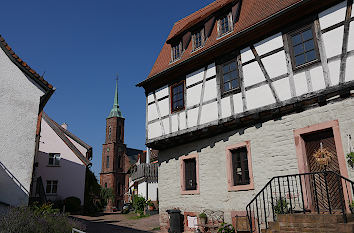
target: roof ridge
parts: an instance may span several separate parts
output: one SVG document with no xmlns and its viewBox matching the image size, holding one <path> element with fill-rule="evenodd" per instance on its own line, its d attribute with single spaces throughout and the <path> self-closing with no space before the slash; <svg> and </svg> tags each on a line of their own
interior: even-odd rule
<svg viewBox="0 0 354 233">
<path fill-rule="evenodd" d="M 18 56 L 8 44 L 5 40 L 0 33 L 0 46 L 8 57 L 21 69 L 33 78 L 36 82 L 41 84 L 48 89 L 54 90 L 53 89 L 54 87 L 43 78 L 44 77 L 40 75 L 25 62 Z"/>
<path fill-rule="evenodd" d="M 54 131 L 64 142 L 73 152 L 86 166 L 91 164 L 91 163 L 78 149 L 67 137 L 65 133 L 61 130 L 57 122 L 56 122 L 52 119 L 51 119 L 44 111 L 42 115 L 43 117 L 43 118 L 49 125 Z"/>
</svg>

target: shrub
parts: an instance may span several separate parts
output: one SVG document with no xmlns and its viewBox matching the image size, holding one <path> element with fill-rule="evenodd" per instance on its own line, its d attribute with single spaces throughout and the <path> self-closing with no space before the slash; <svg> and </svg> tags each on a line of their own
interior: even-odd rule
<svg viewBox="0 0 354 233">
<path fill-rule="evenodd" d="M 285 214 L 289 213 L 290 210 L 289 209 L 288 205 L 289 205 L 285 198 L 280 198 L 282 199 L 278 198 L 274 206 L 274 212 L 277 214 Z"/>
<path fill-rule="evenodd" d="M 76 212 L 80 210 L 81 204 L 81 200 L 79 198 L 75 197 L 71 196 L 73 197 L 70 197 L 66 198 L 64 202 L 65 204 L 65 211 L 68 212 Z"/>
<path fill-rule="evenodd" d="M 11 208 L 6 215 L 0 216 L 0 233 L 60 233 L 71 232 L 72 228 L 80 229 L 81 230 L 85 230 L 85 226 L 81 223 L 68 217 L 66 214 L 62 214 L 52 209 L 50 204 L 45 204 L 39 207 L 31 207 L 33 208 L 25 207 Z"/>
<path fill-rule="evenodd" d="M 135 210 L 135 212 L 140 214 L 144 212 L 145 206 L 146 208 L 147 203 L 144 197 L 142 197 L 137 195 L 133 195 L 132 202 L 133 207 Z"/>
<path fill-rule="evenodd" d="M 218 229 L 218 233 L 235 233 L 235 229 L 234 228 L 231 224 L 228 224 L 224 222 L 220 225 L 222 226 Z"/>
<path fill-rule="evenodd" d="M 199 214 L 199 218 L 207 218 L 207 216 L 204 212 Z"/>
</svg>

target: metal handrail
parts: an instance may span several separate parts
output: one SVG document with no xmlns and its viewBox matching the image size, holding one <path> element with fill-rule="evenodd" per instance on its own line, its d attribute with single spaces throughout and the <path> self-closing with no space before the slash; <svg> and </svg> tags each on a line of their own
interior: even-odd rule
<svg viewBox="0 0 354 233">
<path fill-rule="evenodd" d="M 327 213 L 331 214 L 339 212 L 343 215 L 344 222 L 347 222 L 347 212 L 349 208 L 349 201 L 353 199 L 354 191 L 354 182 L 332 171 L 324 171 L 320 172 L 315 172 L 276 176 L 270 179 L 267 183 L 249 203 L 246 207 L 247 216 L 251 232 L 260 232 L 263 228 L 268 229 L 268 221 L 276 221 L 278 214 L 297 213 L 304 213 L 312 211 L 319 213 Z"/>
</svg>

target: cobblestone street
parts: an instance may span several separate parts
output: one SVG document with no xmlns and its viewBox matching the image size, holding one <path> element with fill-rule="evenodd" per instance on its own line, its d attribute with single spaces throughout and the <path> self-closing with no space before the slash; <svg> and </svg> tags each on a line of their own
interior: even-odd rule
<svg viewBox="0 0 354 233">
<path fill-rule="evenodd" d="M 74 215 L 72 216 L 80 221 L 86 225 L 86 233 L 108 233 L 115 232 L 123 233 L 142 232 L 140 233 L 147 232 L 160 232 L 156 230 L 159 226 L 159 215 L 155 215 L 139 219 L 134 219 L 135 214 L 122 215 L 124 214 L 105 214 L 93 217 L 91 216 Z"/>
</svg>

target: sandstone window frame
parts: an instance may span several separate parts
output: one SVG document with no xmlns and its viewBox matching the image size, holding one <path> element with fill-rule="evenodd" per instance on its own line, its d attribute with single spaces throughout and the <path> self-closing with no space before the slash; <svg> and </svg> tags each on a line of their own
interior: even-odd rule
<svg viewBox="0 0 354 233">
<path fill-rule="evenodd" d="M 226 155 L 227 175 L 228 191 L 241 191 L 254 190 L 254 183 L 252 165 L 251 152 L 250 145 L 250 141 L 246 141 L 232 145 L 226 147 Z M 232 151 L 235 150 L 240 149 L 242 148 L 246 148 L 247 152 L 248 168 L 250 184 L 240 185 L 234 185 L 233 167 L 232 158 Z"/>
<path fill-rule="evenodd" d="M 200 194 L 199 172 L 199 157 L 197 153 L 193 153 L 195 154 L 191 154 L 183 156 L 182 155 L 179 159 L 180 163 L 180 176 L 181 194 L 184 195 L 191 195 Z M 185 174 L 186 171 L 185 166 L 185 160 L 189 160 L 190 159 L 195 159 L 196 166 L 195 170 L 196 174 L 196 189 L 194 190 L 188 190 L 186 189 L 185 178 L 186 177 Z"/>
</svg>

